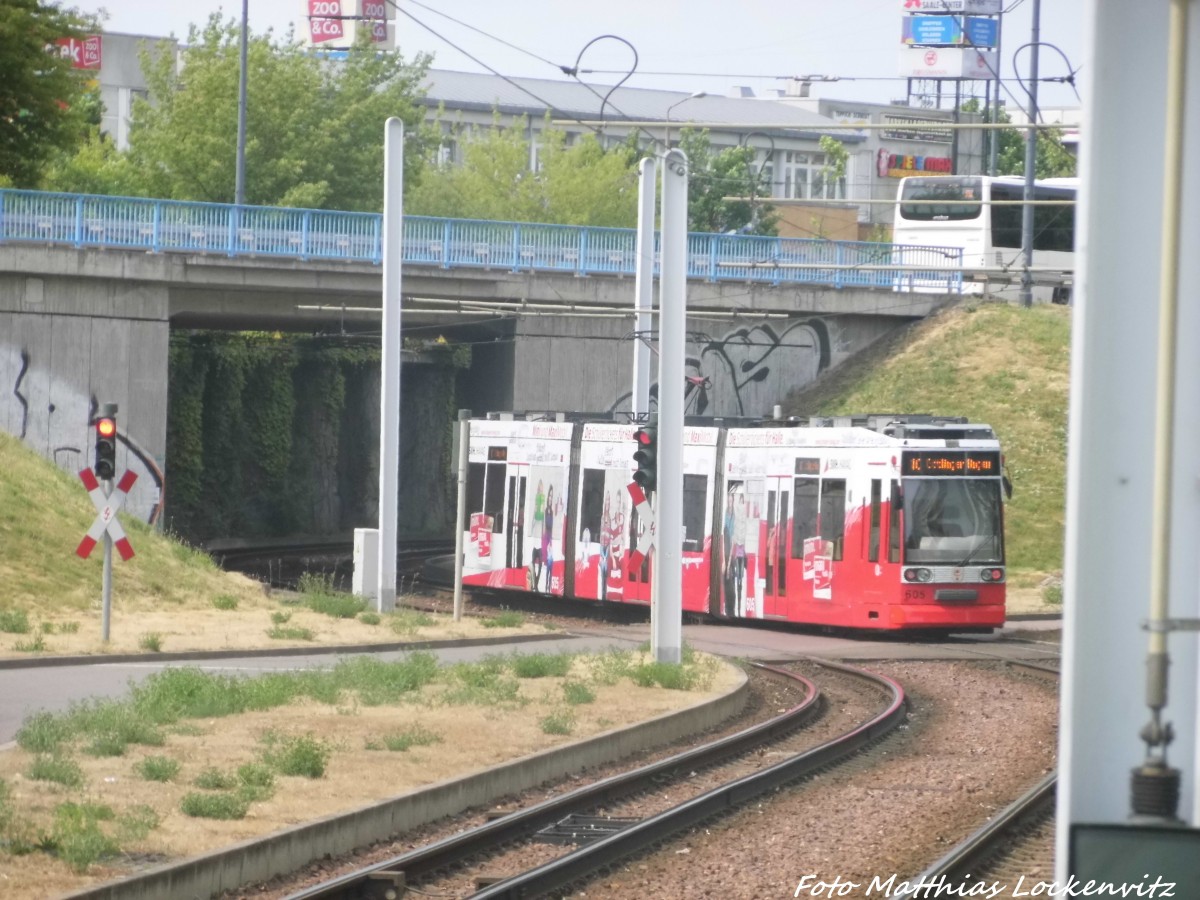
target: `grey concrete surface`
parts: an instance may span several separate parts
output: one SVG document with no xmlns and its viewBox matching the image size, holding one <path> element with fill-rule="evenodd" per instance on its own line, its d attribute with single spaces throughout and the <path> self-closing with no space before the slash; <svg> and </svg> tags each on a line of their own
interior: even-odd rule
<svg viewBox="0 0 1200 900">
<path fill-rule="evenodd" d="M 0 670 L 0 746 L 12 741 L 26 716 L 37 711 L 62 712 L 73 703 L 93 699 L 124 697 L 129 686 L 167 668 L 194 667 L 206 672 L 248 676 L 273 671 L 291 671 L 332 666 L 342 654 L 327 652 L 301 656 L 239 657 L 216 660 L 158 661 L 148 656 L 145 661 L 116 663 L 100 661 L 90 665 L 46 666 L 30 669 Z M 593 635 L 538 642 L 532 645 L 500 643 L 433 650 L 443 664 L 476 661 L 489 655 L 519 652 L 529 653 L 600 652 L 612 647 L 625 648 L 636 645 L 642 639 L 617 635 Z M 383 661 L 395 661 L 417 650 L 381 652 L 376 657 Z"/>
</svg>

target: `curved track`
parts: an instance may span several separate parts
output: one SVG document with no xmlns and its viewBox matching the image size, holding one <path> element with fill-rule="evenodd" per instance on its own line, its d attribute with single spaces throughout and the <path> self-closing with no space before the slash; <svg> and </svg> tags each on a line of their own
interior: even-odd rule
<svg viewBox="0 0 1200 900">
<path fill-rule="evenodd" d="M 529 836 L 573 814 L 582 813 L 638 791 L 662 787 L 664 780 L 677 780 L 700 768 L 714 765 L 786 736 L 806 722 L 819 708 L 821 701 L 815 686 L 797 674 L 760 665 L 777 676 L 805 682 L 808 696 L 803 703 L 760 725 L 630 772 L 618 775 L 514 813 L 475 829 L 295 894 L 289 900 L 325 898 L 391 898 L 403 896 L 404 885 Z M 586 877 L 592 871 L 639 852 L 646 847 L 696 823 L 722 814 L 775 787 L 799 779 L 857 752 L 903 721 L 907 709 L 903 689 L 893 680 L 823 661 L 821 665 L 871 682 L 883 691 L 888 700 L 880 711 L 845 734 L 754 773 L 733 780 L 656 815 L 622 827 L 555 860 L 488 887 L 473 896 L 480 898 L 532 898 Z"/>
</svg>

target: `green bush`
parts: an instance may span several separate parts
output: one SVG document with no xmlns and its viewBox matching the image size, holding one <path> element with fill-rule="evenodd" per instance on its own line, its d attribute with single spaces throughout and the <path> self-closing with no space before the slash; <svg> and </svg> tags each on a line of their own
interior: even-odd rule
<svg viewBox="0 0 1200 900">
<path fill-rule="evenodd" d="M 148 756 L 135 765 L 135 770 L 144 780 L 159 782 L 168 782 L 175 778 L 179 771 L 181 764 L 175 759 L 164 756 Z"/>
<path fill-rule="evenodd" d="M 390 628 L 398 634 L 410 636 L 416 633 L 420 628 L 432 626 L 436 620 L 431 616 L 421 611 L 409 609 L 398 609 L 391 614 Z"/>
<path fill-rule="evenodd" d="M 35 757 L 27 774 L 32 780 L 53 782 L 69 787 L 80 787 L 84 781 L 84 777 L 81 767 L 71 758 L 56 755 L 39 755 Z"/>
<path fill-rule="evenodd" d="M 180 807 L 183 813 L 192 817 L 225 820 L 244 819 L 249 807 L 249 800 L 233 793 L 189 793 L 183 797 Z"/>
<path fill-rule="evenodd" d="M 1063 585 L 1061 583 L 1046 585 L 1042 590 L 1042 597 L 1043 601 L 1046 605 L 1061 606 L 1063 602 Z"/>
<path fill-rule="evenodd" d="M 442 742 L 442 737 L 419 726 L 413 727 L 384 735 L 379 741 L 370 740 L 366 741 L 366 750 L 386 750 L 396 752 L 404 752 L 414 746 L 426 746 Z"/>
<path fill-rule="evenodd" d="M 58 629 L 61 634 L 74 634 L 78 632 L 80 627 L 78 621 L 68 621 L 59 624 Z"/>
<path fill-rule="evenodd" d="M 144 650 L 155 653 L 160 652 L 162 648 L 162 634 L 155 632 L 150 632 L 141 636 L 139 640 L 139 647 Z"/>
<path fill-rule="evenodd" d="M 366 611 L 358 614 L 358 619 L 363 623 L 369 625 L 379 625 L 381 621 L 381 617 L 378 613 L 371 611 Z"/>
<path fill-rule="evenodd" d="M 27 634 L 30 630 L 30 626 L 27 614 L 24 610 L 0 610 L 0 632 L 19 634 Z"/>
<path fill-rule="evenodd" d="M 271 619 L 274 625 L 283 625 L 290 621 L 292 614 L 290 611 L 275 611 L 271 613 Z"/>
<path fill-rule="evenodd" d="M 226 611 L 236 610 L 238 606 L 238 599 L 232 595 L 226 594 L 216 596 L 211 600 L 212 604 L 216 609 Z"/>
<path fill-rule="evenodd" d="M 503 610 L 494 616 L 481 619 L 480 624 L 485 627 L 490 628 L 508 628 L 519 627 L 524 624 L 524 617 L 521 613 L 510 610 Z"/>
<path fill-rule="evenodd" d="M 557 710 L 540 719 L 541 730 L 546 734 L 561 735 L 566 735 L 571 733 L 574 727 L 574 717 L 568 710 Z"/>
<path fill-rule="evenodd" d="M 227 791 L 235 788 L 239 785 L 237 777 L 231 774 L 225 773 L 214 767 L 207 767 L 198 774 L 193 780 L 194 786 L 207 790 Z"/>
<path fill-rule="evenodd" d="M 70 739 L 72 730 L 64 716 L 44 711 L 33 714 L 26 718 L 16 735 L 16 741 L 21 748 L 32 753 L 47 753 L 55 751 L 62 743 Z"/>
<path fill-rule="evenodd" d="M 313 631 L 307 628 L 294 626 L 286 627 L 276 626 L 266 632 L 269 637 L 273 639 L 286 640 L 296 640 L 313 641 L 315 636 Z"/>
<path fill-rule="evenodd" d="M 30 640 L 24 641 L 17 641 L 14 645 L 14 649 L 20 652 L 44 652 L 47 648 L 43 635 L 39 633 L 35 637 Z"/>
<path fill-rule="evenodd" d="M 564 653 L 558 654 L 515 654 L 510 662 L 514 674 L 519 678 L 563 677 L 568 674 L 574 658 L 574 654 Z"/>
<path fill-rule="evenodd" d="M 332 747 L 323 741 L 317 739 L 310 735 L 282 737 L 270 732 L 263 739 L 267 746 L 263 753 L 263 760 L 282 775 L 301 776 L 313 779 L 322 777 L 332 753 Z"/>
<path fill-rule="evenodd" d="M 565 681 L 562 686 L 565 700 L 569 705 L 577 705 L 588 704 L 594 702 L 596 698 L 595 692 L 587 685 L 581 682 L 573 681 Z"/>
<path fill-rule="evenodd" d="M 114 814 L 110 807 L 91 804 L 79 804 L 67 802 L 60 805 L 55 809 L 54 822 L 49 835 L 44 839 L 44 846 L 65 862 L 76 872 L 83 872 L 94 862 L 104 857 L 115 855 L 120 850 L 116 842 L 102 830 L 99 823 L 114 818 Z"/>
</svg>

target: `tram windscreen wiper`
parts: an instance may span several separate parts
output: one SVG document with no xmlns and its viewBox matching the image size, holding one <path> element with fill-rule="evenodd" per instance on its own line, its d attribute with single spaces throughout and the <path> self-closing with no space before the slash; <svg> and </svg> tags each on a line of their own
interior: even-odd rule
<svg viewBox="0 0 1200 900">
<path fill-rule="evenodd" d="M 994 540 L 994 536 L 990 535 L 984 535 L 976 545 L 971 549 L 963 560 L 955 565 L 960 568 L 967 566 L 981 549 L 990 541 Z"/>
</svg>

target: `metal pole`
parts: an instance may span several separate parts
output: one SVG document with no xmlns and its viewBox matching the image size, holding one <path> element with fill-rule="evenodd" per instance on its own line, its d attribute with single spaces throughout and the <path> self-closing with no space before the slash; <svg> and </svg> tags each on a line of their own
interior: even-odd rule
<svg viewBox="0 0 1200 900">
<path fill-rule="evenodd" d="M 1032 262 L 1034 227 L 1034 208 L 1031 203 L 1035 196 L 1034 185 L 1037 155 L 1037 133 L 1040 21 L 1040 0 L 1033 0 L 1032 15 L 1030 79 L 1028 125 L 1026 139 L 1024 202 L 1022 221 L 1022 251 L 1024 263 L 1020 293 L 1020 299 L 1023 307 L 1032 306 Z"/>
<path fill-rule="evenodd" d="M 647 156 L 639 163 L 639 186 L 635 281 L 635 331 L 631 404 L 631 410 L 635 417 L 649 412 L 650 364 L 649 336 L 652 325 L 651 311 L 653 304 L 656 193 L 657 189 L 657 160 Z"/>
<path fill-rule="evenodd" d="M 1002 67 L 1001 58 L 1002 25 L 1003 13 L 997 17 L 998 24 L 997 31 L 996 55 L 997 67 L 994 100 L 994 110 L 991 120 L 992 125 L 998 123 L 1001 110 L 1001 83 Z M 989 145 L 989 157 L 987 169 L 989 175 L 993 176 L 997 175 L 999 133 L 992 128 L 988 131 Z"/>
<path fill-rule="evenodd" d="M 237 134 L 236 172 L 235 177 L 235 205 L 240 206 L 245 204 L 245 155 L 246 133 L 247 91 L 248 0 L 243 0 L 242 7 L 240 42 L 240 65 Z"/>
<path fill-rule="evenodd" d="M 457 506 L 455 524 L 455 562 L 453 608 L 453 621 L 460 621 L 463 613 L 463 603 L 462 584 L 464 564 L 464 531 L 466 526 L 467 482 L 469 463 L 470 410 L 462 409 L 458 411 L 458 448 L 457 473 L 458 479 L 457 492 Z"/>
<path fill-rule="evenodd" d="M 102 608 L 102 643 L 108 643 L 110 638 L 112 580 L 113 559 L 112 561 L 113 541 L 110 533 L 106 529 L 103 539 Z M 113 488 L 111 479 L 104 479 L 102 483 L 105 497 L 110 497 Z"/>
<path fill-rule="evenodd" d="M 383 271 L 380 464 L 378 583 L 377 612 L 390 612 L 395 608 L 398 540 L 399 448 L 401 389 L 401 278 L 403 211 L 403 162 L 404 128 L 402 120 L 391 116 L 385 123 L 385 188 L 382 241 L 382 267 Z"/>
<path fill-rule="evenodd" d="M 652 649 L 656 662 L 679 663 L 682 657 L 682 623 L 683 463 L 682 454 L 684 414 L 688 168 L 686 155 L 678 149 L 666 152 L 663 174 L 659 343 L 658 452 L 657 536 L 652 607 Z"/>
</svg>

